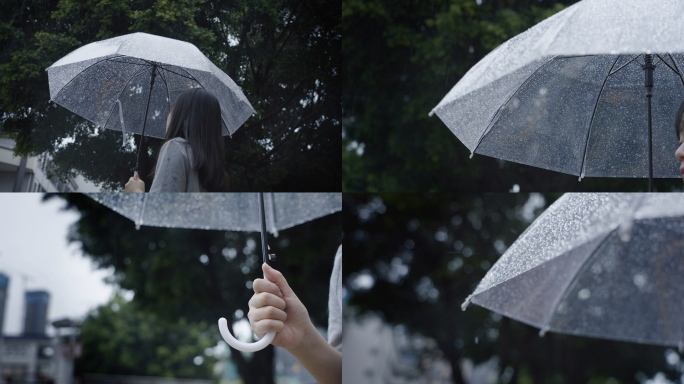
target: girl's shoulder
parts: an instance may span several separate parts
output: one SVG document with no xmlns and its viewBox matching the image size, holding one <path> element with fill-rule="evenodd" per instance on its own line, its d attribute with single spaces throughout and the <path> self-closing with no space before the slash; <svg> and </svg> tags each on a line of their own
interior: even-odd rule
<svg viewBox="0 0 684 384">
<path fill-rule="evenodd" d="M 168 140 L 164 145 L 182 144 L 189 145 L 189 143 L 186 139 L 179 137 L 175 137 L 175 138 Z M 173 144 L 170 144 L 171 143 Z"/>
<path fill-rule="evenodd" d="M 189 142 L 185 138 L 176 137 L 165 142 L 159 151 L 166 154 L 171 153 L 175 153 L 179 152 L 181 153 L 188 154 L 192 152 L 192 149 Z"/>
</svg>

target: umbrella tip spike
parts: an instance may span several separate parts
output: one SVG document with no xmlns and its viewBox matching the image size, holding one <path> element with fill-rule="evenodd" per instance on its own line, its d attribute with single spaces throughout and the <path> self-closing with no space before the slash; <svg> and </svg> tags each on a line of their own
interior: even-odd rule
<svg viewBox="0 0 684 384">
<path fill-rule="evenodd" d="M 544 327 L 540 329 L 539 335 L 540 337 L 544 337 L 544 336 L 549 329 L 549 327 L 548 326 L 544 326 Z"/>
<path fill-rule="evenodd" d="M 434 110 L 431 110 L 428 115 L 428 117 L 432 117 L 434 114 Z"/>
<path fill-rule="evenodd" d="M 469 157 L 471 159 L 472 159 L 474 155 L 474 151 L 473 153 L 472 151 Z"/>
<path fill-rule="evenodd" d="M 469 305 L 471 301 L 472 297 L 472 295 L 469 295 L 462 304 L 461 307 L 462 311 L 465 311 Z"/>
</svg>

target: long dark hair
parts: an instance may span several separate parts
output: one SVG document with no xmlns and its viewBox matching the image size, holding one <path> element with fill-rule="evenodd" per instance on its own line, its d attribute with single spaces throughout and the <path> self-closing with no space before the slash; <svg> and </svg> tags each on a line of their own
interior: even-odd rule
<svg viewBox="0 0 684 384">
<path fill-rule="evenodd" d="M 166 134 L 165 141 L 178 137 L 184 138 L 191 145 L 194 161 L 194 170 L 198 173 L 200 185 L 210 192 L 224 192 L 229 190 L 228 178 L 225 169 L 225 159 L 224 140 L 222 134 L 222 122 L 220 105 L 216 97 L 203 89 L 195 88 L 181 93 L 171 107 L 169 124 Z"/>
<path fill-rule="evenodd" d="M 678 141 L 681 133 L 684 132 L 683 118 L 684 112 L 684 101 L 682 101 L 676 114 L 675 119 L 675 126 L 677 137 Z"/>
</svg>

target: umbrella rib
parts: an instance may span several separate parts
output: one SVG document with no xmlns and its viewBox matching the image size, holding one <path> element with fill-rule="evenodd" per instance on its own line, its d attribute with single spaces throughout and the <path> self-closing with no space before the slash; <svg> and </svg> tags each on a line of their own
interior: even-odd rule
<svg viewBox="0 0 684 384">
<path fill-rule="evenodd" d="M 495 122 L 503 109 L 509 102 L 518 91 L 543 67 L 550 62 L 555 59 L 555 56 L 550 58 L 545 62 L 543 63 L 529 76 L 514 90 L 504 104 L 503 102 L 490 121 L 490 122 L 479 139 L 474 149 L 472 150 L 471 155 L 475 152 L 483 140 L 486 135 L 490 132 Z"/>
<path fill-rule="evenodd" d="M 199 84 L 202 89 L 206 90 L 207 88 L 197 79 L 189 72 L 182 68 L 188 75 L 190 80 L 196 81 L 198 85 Z M 221 122 L 223 123 L 223 127 L 220 128 L 227 130 L 225 131 L 228 132 L 228 136 L 232 137 L 234 136 L 230 133 L 230 129 L 228 129 L 228 123 L 226 123 L 226 119 L 223 118 L 223 113 L 221 113 Z M 178 74 L 176 73 L 178 76 L 184 76 L 179 74 Z M 169 71 L 169 72 L 174 73 L 173 71 Z"/>
<path fill-rule="evenodd" d="M 672 60 L 673 63 L 676 69 L 676 70 L 673 69 L 680 79 L 680 80 L 682 83 L 683 86 L 684 84 L 684 78 L 682 77 L 681 70 L 680 70 L 674 57 L 670 54 L 668 54 Z"/>
<path fill-rule="evenodd" d="M 167 71 L 172 73 L 190 80 L 196 81 L 198 83 L 200 82 L 195 78 L 189 72 L 185 71 L 187 74 L 187 76 L 174 71 L 165 66 L 162 67 Z"/>
<path fill-rule="evenodd" d="M 635 56 L 630 60 L 626 63 L 622 65 L 614 71 L 612 71 L 612 67 L 608 75 L 608 76 L 612 76 L 615 72 L 616 73 L 634 61 L 642 54 L 639 54 Z M 619 58 L 622 55 L 618 55 L 618 60 Z"/>
<path fill-rule="evenodd" d="M 657 55 L 656 56 L 657 58 L 671 70 L 676 74 L 679 75 L 679 72 L 663 59 L 661 56 Z M 655 66 L 655 63 L 654 64 Z"/>
<path fill-rule="evenodd" d="M 586 259 L 574 275 L 569 281 L 556 299 L 551 307 L 548 315 L 545 319 L 540 330 L 540 336 L 542 336 L 551 329 L 549 325 L 553 319 L 556 312 L 557 306 L 561 303 L 563 298 L 567 296 L 569 289 L 578 278 L 590 264 L 591 259 L 595 257 L 598 253 L 598 250 L 602 247 L 609 237 L 615 233 L 618 229 L 617 227 L 606 234 L 605 236 Z"/>
<path fill-rule="evenodd" d="M 98 61 L 90 65 L 82 70 L 76 75 L 71 79 L 63 86 L 55 97 L 65 88 L 77 78 L 80 77 L 87 71 L 94 66 L 100 63 L 105 61 L 109 61 L 110 58 L 105 58 L 103 59 Z M 115 56 L 117 57 L 121 57 L 124 55 L 119 55 L 121 56 Z"/>
<path fill-rule="evenodd" d="M 558 59 L 573 58 L 588 57 L 597 56 L 593 54 L 585 54 L 583 55 L 558 55 L 554 57 Z"/>
<path fill-rule="evenodd" d="M 141 59 L 140 58 L 141 62 L 136 62 L 120 60 L 114 60 L 124 57 L 131 57 L 129 56 L 122 55 L 120 56 L 104 59 L 107 61 L 109 61 L 121 63 L 135 65 L 150 65 L 149 62 Z"/>
<path fill-rule="evenodd" d="M 588 146 L 589 138 L 593 124 L 594 117 L 595 117 L 599 101 L 608 79 L 610 76 L 612 71 L 615 66 L 621 55 L 618 55 L 612 65 L 608 72 L 608 75 L 605 77 L 598 94 L 596 100 L 589 123 L 585 139 L 585 145 L 583 153 L 582 162 L 579 171 L 580 180 L 584 176 L 583 172 L 586 159 Z"/>
<path fill-rule="evenodd" d="M 164 82 L 167 95 L 167 101 L 169 105 L 169 113 L 170 111 L 170 106 L 171 100 L 169 92 L 169 87 L 167 82 L 166 77 L 162 70 L 159 67 L 157 70 L 159 73 L 160 77 L 162 80 Z"/>
<path fill-rule="evenodd" d="M 199 80 L 195 78 L 192 74 L 182 68 L 178 67 L 188 74 L 185 76 L 181 74 L 164 67 L 164 69 L 179 76 L 195 81 L 201 88 L 206 90 L 206 89 Z M 232 136 L 227 124 L 224 118 L 222 113 L 221 115 L 221 119 L 224 127 L 229 136 L 233 137 Z M 168 95 L 168 91 L 167 89 L 167 93 Z"/>
<path fill-rule="evenodd" d="M 171 70 L 167 67 L 163 65 L 158 65 L 164 68 L 163 69 L 174 74 L 185 78 L 196 82 L 201 88 L 206 90 L 206 87 L 203 86 L 201 82 L 190 73 L 182 68 L 178 67 L 179 68 L 184 72 L 188 75 L 187 76 L 172 70 Z M 224 127 L 229 136 L 232 136 L 227 124 L 222 113 L 221 117 Z M 167 90 L 167 96 L 168 94 L 168 88 Z M 170 95 L 169 97 L 169 103 L 170 101 Z"/>
<path fill-rule="evenodd" d="M 121 96 L 126 89 L 131 80 L 143 72 L 148 67 L 144 67 L 138 71 L 130 78 L 124 84 L 121 91 L 120 91 L 118 96 L 116 100 L 120 100 Z M 104 126 L 102 127 L 104 128 L 106 127 L 112 115 L 112 111 L 116 103 L 113 103 L 109 111 L 109 113 L 107 119 Z"/>
</svg>

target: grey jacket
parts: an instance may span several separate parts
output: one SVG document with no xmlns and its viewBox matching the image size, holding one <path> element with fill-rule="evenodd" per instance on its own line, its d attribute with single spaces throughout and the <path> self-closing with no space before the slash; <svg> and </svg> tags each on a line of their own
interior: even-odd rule
<svg viewBox="0 0 684 384">
<path fill-rule="evenodd" d="M 161 148 L 155 170 L 155 176 L 149 192 L 202 192 L 203 190 L 199 182 L 198 174 L 193 169 L 193 162 L 192 149 L 189 143 L 183 138 L 175 138 L 166 142 Z"/>
</svg>

